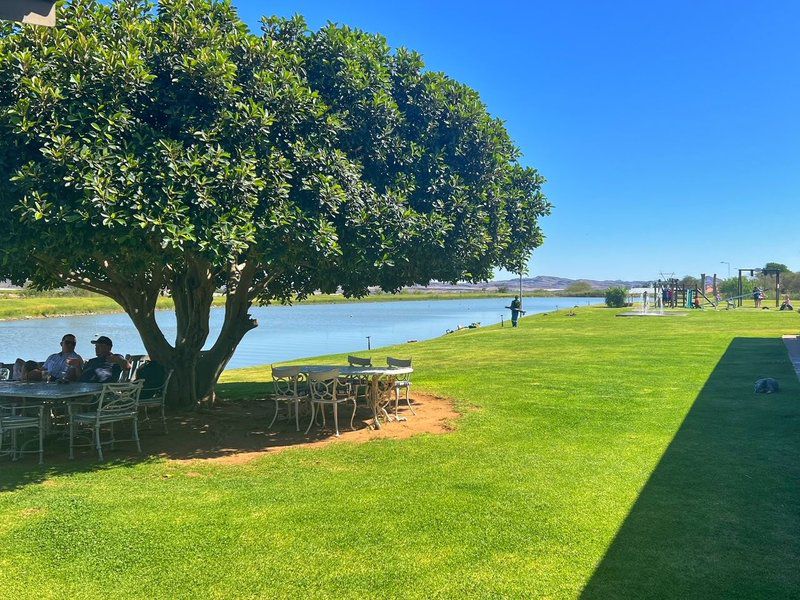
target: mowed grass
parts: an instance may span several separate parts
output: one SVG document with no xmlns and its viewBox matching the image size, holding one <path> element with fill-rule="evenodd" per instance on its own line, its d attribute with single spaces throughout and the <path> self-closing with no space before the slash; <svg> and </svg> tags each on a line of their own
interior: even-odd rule
<svg viewBox="0 0 800 600">
<path fill-rule="evenodd" d="M 414 388 L 452 397 L 463 415 L 452 434 L 285 451 L 241 466 L 149 460 L 38 469 L 31 460 L 0 467 L 0 598 L 206 598 L 389 597 L 786 598 L 798 596 L 800 547 L 800 388 L 779 336 L 800 330 L 798 314 L 769 311 L 697 312 L 681 318 L 614 318 L 615 311 L 587 307 L 571 317 L 562 312 L 526 318 L 518 329 L 492 327 L 462 332 L 424 343 L 373 351 L 376 362 L 388 354 L 415 358 Z M 268 368 L 227 372 L 220 392 L 226 397 L 261 396 Z M 783 389 L 778 395 L 754 396 L 753 381 L 762 375 L 778 378 Z"/>
</svg>

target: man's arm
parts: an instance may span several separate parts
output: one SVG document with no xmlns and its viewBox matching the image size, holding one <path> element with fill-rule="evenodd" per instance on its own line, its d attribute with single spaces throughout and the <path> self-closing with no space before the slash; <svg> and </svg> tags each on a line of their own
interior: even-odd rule
<svg viewBox="0 0 800 600">
<path fill-rule="evenodd" d="M 109 361 L 113 363 L 118 365 L 123 371 L 127 371 L 132 368 L 132 364 L 128 361 L 121 355 L 117 354 L 110 354 Z"/>
</svg>

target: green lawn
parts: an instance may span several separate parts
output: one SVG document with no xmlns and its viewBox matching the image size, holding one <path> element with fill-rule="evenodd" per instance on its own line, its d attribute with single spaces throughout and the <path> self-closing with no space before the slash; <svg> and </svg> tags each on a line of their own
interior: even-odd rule
<svg viewBox="0 0 800 600">
<path fill-rule="evenodd" d="M 586 308 L 573 317 L 560 312 L 523 319 L 520 329 L 492 327 L 466 331 L 425 343 L 374 352 L 374 356 L 414 354 L 416 387 L 452 397 L 464 415 L 453 434 L 285 451 L 241 466 L 202 463 L 178 464 L 160 460 L 44 468 L 0 461 L 0 598 L 225 598 L 310 597 L 787 598 L 800 596 L 800 388 L 779 336 L 800 331 L 799 315 L 768 311 L 696 312 L 682 318 L 618 318 L 608 309 Z M 256 394 L 267 374 L 263 368 L 226 373 L 223 396 Z M 780 395 L 754 396 L 753 381 L 760 376 L 775 376 L 783 386 Z"/>
</svg>

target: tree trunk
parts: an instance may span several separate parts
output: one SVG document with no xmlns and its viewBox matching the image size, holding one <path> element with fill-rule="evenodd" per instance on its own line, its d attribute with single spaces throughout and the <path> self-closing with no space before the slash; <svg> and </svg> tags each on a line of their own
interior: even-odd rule
<svg viewBox="0 0 800 600">
<path fill-rule="evenodd" d="M 169 404 L 181 408 L 191 408 L 214 400 L 216 383 L 245 334 L 258 325 L 246 311 L 235 310 L 232 314 L 231 307 L 226 306 L 225 324 L 217 340 L 211 349 L 203 351 L 202 346 L 207 338 L 210 309 L 210 301 L 204 318 L 182 322 L 175 346 L 168 344 L 156 321 L 154 314 L 146 315 L 129 313 L 150 356 L 173 371 L 168 400 Z M 178 304 L 176 300 L 176 314 Z"/>
<path fill-rule="evenodd" d="M 245 334 L 258 325 L 247 312 L 250 306 L 245 287 L 229 290 L 222 330 L 211 349 L 202 350 L 209 336 L 209 322 L 214 290 L 213 277 L 202 265 L 195 265 L 175 278 L 172 287 L 172 295 L 175 306 L 177 333 L 174 346 L 167 341 L 155 319 L 155 307 L 157 296 L 153 299 L 145 294 L 125 294 L 123 305 L 137 329 L 150 356 L 173 371 L 168 399 L 170 405 L 182 408 L 193 408 L 200 404 L 213 402 L 218 379 Z"/>
<path fill-rule="evenodd" d="M 248 312 L 251 306 L 250 295 L 255 269 L 255 262 L 230 265 L 224 321 L 218 338 L 210 349 L 203 350 L 209 335 L 209 323 L 215 285 L 215 278 L 209 264 L 200 259 L 188 257 L 185 269 L 174 275 L 170 287 L 175 307 L 177 333 L 174 345 L 166 339 L 155 318 L 156 305 L 162 287 L 164 272 L 153 269 L 153 278 L 128 281 L 118 278 L 111 284 L 104 286 L 90 285 L 89 280 L 71 279 L 67 283 L 105 294 L 120 304 L 131 319 L 139 334 L 150 357 L 173 371 L 167 403 L 177 407 L 190 408 L 214 400 L 216 383 L 245 334 L 258 325 Z"/>
</svg>

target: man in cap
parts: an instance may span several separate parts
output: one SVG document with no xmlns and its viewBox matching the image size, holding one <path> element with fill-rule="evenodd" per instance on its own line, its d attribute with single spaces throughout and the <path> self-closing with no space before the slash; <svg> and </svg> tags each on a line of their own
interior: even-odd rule
<svg viewBox="0 0 800 600">
<path fill-rule="evenodd" d="M 76 344 L 76 337 L 72 334 L 66 334 L 62 337 L 61 344 L 61 352 L 50 355 L 45 362 L 42 368 L 46 373 L 50 377 L 57 380 L 73 380 L 77 378 L 77 368 L 84 364 L 81 356 L 75 352 Z"/>
<path fill-rule="evenodd" d="M 113 383 L 118 381 L 123 370 L 129 370 L 131 367 L 130 363 L 122 356 L 112 352 L 113 341 L 106 336 L 101 336 L 91 342 L 95 347 L 96 357 L 86 362 L 79 374 L 79 380 L 83 382 L 108 383 Z"/>
</svg>

